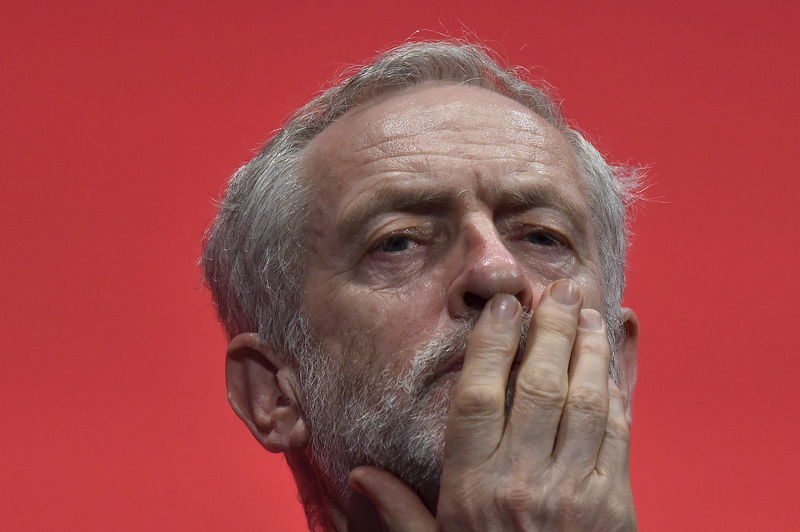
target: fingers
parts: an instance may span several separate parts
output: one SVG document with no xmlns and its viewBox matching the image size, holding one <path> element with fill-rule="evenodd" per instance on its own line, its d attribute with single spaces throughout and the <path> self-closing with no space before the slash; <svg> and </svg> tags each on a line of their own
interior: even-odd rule
<svg viewBox="0 0 800 532">
<path fill-rule="evenodd" d="M 445 451 L 449 467 L 459 468 L 482 462 L 495 451 L 502 437 L 505 423 L 505 394 L 510 368 L 518 348 L 521 328 L 521 308 L 516 298 L 507 294 L 498 294 L 490 300 L 478 321 L 470 337 L 467 347 L 462 372 L 454 390 L 448 422 Z"/>
<path fill-rule="evenodd" d="M 561 280 L 550 285 L 545 291 L 534 313 L 527 351 L 516 380 L 514 400 L 508 422 L 508 430 L 512 437 L 511 446 L 530 449 L 532 453 L 540 458 L 551 455 L 568 388 L 568 366 L 573 347 L 581 304 L 581 296 L 576 285 L 571 280 Z"/>
<path fill-rule="evenodd" d="M 580 314 L 575 342 L 573 347 L 569 375 L 569 388 L 558 431 L 554 455 L 556 460 L 577 470 L 589 472 L 595 469 L 599 450 L 605 434 L 609 408 L 608 389 L 608 372 L 610 357 L 610 351 L 604 321 L 600 313 L 592 309 L 583 309 Z"/>
<path fill-rule="evenodd" d="M 435 519 L 414 492 L 392 474 L 378 468 L 367 466 L 361 466 L 352 471 L 349 478 L 350 485 L 357 491 L 368 497 L 372 502 L 386 528 L 390 532 L 432 532 L 436 530 L 436 524 Z"/>
<path fill-rule="evenodd" d="M 604 437 L 598 456 L 596 470 L 602 475 L 621 475 L 628 476 L 629 466 L 630 426 L 626 415 L 623 394 L 615 383 L 609 377 L 608 381 L 609 397 L 609 408 Z"/>
</svg>

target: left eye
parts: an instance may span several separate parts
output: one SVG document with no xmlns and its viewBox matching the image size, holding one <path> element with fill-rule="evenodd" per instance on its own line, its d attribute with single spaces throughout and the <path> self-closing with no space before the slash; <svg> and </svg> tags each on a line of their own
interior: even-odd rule
<svg viewBox="0 0 800 532">
<path fill-rule="evenodd" d="M 413 248 L 417 246 L 417 242 L 410 238 L 402 235 L 394 235 L 396 236 L 391 236 L 381 241 L 376 249 L 379 251 L 387 253 L 395 253 L 405 251 Z"/>
<path fill-rule="evenodd" d="M 551 232 L 544 230 L 539 230 L 529 233 L 525 238 L 532 243 L 537 245 L 550 247 L 560 246 L 564 244 L 560 238 Z"/>
</svg>

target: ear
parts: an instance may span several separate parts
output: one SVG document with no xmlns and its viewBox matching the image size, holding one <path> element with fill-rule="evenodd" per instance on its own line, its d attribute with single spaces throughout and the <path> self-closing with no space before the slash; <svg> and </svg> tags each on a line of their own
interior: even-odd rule
<svg viewBox="0 0 800 532">
<path fill-rule="evenodd" d="M 270 452 L 284 452 L 304 447 L 308 441 L 308 431 L 303 418 L 296 375 L 283 356 L 266 346 L 255 333 L 244 333 L 233 338 L 228 347 L 226 358 L 226 381 L 229 401 L 233 409 L 261 444 Z"/>
<path fill-rule="evenodd" d="M 623 308 L 623 325 L 625 334 L 618 358 L 618 366 L 620 381 L 620 389 L 624 395 L 627 415 L 630 422 L 631 415 L 632 398 L 637 376 L 637 367 L 639 324 L 638 318 L 633 310 L 629 308 Z"/>
</svg>

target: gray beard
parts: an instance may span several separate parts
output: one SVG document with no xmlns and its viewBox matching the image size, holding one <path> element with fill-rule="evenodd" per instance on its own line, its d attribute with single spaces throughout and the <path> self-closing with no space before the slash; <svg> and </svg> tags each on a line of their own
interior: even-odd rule
<svg viewBox="0 0 800 532">
<path fill-rule="evenodd" d="M 373 465 L 395 474 L 418 493 L 427 505 L 435 507 L 441 473 L 446 424 L 453 387 L 458 373 L 446 373 L 455 357 L 464 354 L 469 336 L 477 319 L 475 314 L 459 321 L 455 330 L 438 334 L 417 351 L 404 369 L 395 365 L 372 370 L 368 361 L 378 360 L 376 347 L 361 344 L 355 339 L 336 357 L 328 356 L 320 346 L 311 347 L 300 358 L 300 386 L 306 402 L 305 415 L 310 431 L 311 456 L 333 498 L 343 506 L 348 506 L 353 495 L 347 481 L 350 471 L 358 465 Z M 511 405 L 513 387 L 513 382 L 507 389 L 507 408 Z M 523 346 L 529 320 L 526 318 L 522 341 Z"/>
<path fill-rule="evenodd" d="M 464 354 L 469 336 L 478 317 L 477 313 L 458 321 L 455 330 L 437 334 L 415 353 L 409 362 L 398 361 L 388 366 L 374 368 L 375 361 L 379 360 L 377 346 L 366 345 L 356 333 L 338 356 L 329 356 L 318 342 L 306 338 L 305 347 L 298 355 L 299 382 L 305 402 L 305 419 L 310 430 L 310 456 L 330 496 L 342 507 L 348 507 L 354 495 L 347 481 L 351 469 L 363 465 L 371 465 L 393 473 L 415 490 L 431 511 L 435 511 L 441 474 L 446 425 L 452 392 L 458 373 L 446 373 L 455 356 Z M 618 328 L 611 328 L 609 338 L 612 349 L 612 377 L 617 380 L 614 364 Z M 531 314 L 525 313 L 519 350 L 524 350 Z M 513 401 L 514 379 L 510 378 L 506 391 L 506 415 Z M 609 324 L 622 323 L 615 313 L 611 313 Z"/>
</svg>

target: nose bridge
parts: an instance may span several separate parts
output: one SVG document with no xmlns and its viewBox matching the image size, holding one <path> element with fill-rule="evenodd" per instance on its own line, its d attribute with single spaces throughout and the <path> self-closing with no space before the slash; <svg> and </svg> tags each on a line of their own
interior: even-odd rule
<svg viewBox="0 0 800 532">
<path fill-rule="evenodd" d="M 506 293 L 516 296 L 524 309 L 530 309 L 532 302 L 531 287 L 524 268 L 508 248 L 503 238 L 498 233 L 491 218 L 487 216 L 475 215 L 467 218 L 462 228 L 463 244 L 463 264 L 462 269 L 452 286 L 449 301 L 451 314 L 457 317 L 471 310 L 480 310 L 495 294 Z"/>
<path fill-rule="evenodd" d="M 515 274 L 514 270 L 519 269 L 519 264 L 508 249 L 492 223 L 483 219 L 478 219 L 465 227 L 465 258 L 466 266 L 473 269 L 475 273 L 487 276 L 487 280 L 495 280 L 499 281 L 503 278 Z"/>
</svg>

